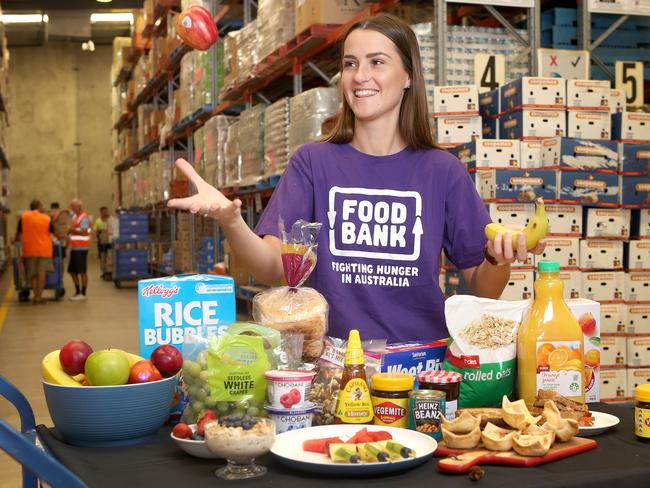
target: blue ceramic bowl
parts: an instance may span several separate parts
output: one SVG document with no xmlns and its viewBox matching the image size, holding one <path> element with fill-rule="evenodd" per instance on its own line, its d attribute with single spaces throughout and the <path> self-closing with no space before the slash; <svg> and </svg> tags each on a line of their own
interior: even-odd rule
<svg viewBox="0 0 650 488">
<path fill-rule="evenodd" d="M 65 386 L 43 382 L 45 397 L 50 415 L 56 428 L 67 443 L 80 446 L 99 447 L 129 445 L 141 442 L 152 436 L 167 420 L 176 385 L 176 376 L 153 382 L 112 386 Z"/>
</svg>

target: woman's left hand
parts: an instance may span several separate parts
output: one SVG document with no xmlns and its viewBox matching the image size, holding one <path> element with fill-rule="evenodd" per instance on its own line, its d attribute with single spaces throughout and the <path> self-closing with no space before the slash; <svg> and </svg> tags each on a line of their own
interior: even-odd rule
<svg viewBox="0 0 650 488">
<path fill-rule="evenodd" d="M 493 242 L 488 239 L 487 246 L 487 252 L 494 258 L 498 265 L 503 265 L 510 264 L 515 262 L 526 263 L 528 258 L 528 253 L 539 255 L 544 251 L 546 244 L 545 240 L 540 240 L 532 250 L 528 251 L 526 247 L 526 242 L 524 234 L 520 233 L 516 244 L 516 252 L 513 248 L 512 235 L 511 231 L 504 234 L 498 232 Z"/>
</svg>

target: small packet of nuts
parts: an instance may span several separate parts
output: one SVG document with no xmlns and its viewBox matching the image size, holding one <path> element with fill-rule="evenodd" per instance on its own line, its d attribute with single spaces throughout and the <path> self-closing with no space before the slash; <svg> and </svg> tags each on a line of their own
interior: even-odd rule
<svg viewBox="0 0 650 488">
<path fill-rule="evenodd" d="M 316 375 L 313 381 L 309 396 L 309 401 L 315 403 L 312 425 L 328 425 L 334 423 L 334 410 L 336 406 L 339 388 L 343 370 L 347 341 L 339 338 L 326 337 L 324 343 L 324 349 L 316 365 Z M 372 375 L 380 372 L 382 359 L 386 346 L 386 339 L 374 339 L 362 341 L 366 375 L 369 381 Z"/>
</svg>

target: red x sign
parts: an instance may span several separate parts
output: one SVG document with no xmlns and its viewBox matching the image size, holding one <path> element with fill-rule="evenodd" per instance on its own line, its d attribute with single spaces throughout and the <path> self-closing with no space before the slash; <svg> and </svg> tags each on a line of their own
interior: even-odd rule
<svg viewBox="0 0 650 488">
<path fill-rule="evenodd" d="M 557 56 L 550 55 L 551 60 L 550 65 L 553 66 L 557 66 Z"/>
</svg>

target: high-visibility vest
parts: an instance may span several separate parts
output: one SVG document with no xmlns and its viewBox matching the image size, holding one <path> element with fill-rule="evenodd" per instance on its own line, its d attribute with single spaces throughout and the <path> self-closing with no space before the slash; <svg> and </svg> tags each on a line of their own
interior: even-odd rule
<svg viewBox="0 0 650 488">
<path fill-rule="evenodd" d="M 86 230 L 82 230 L 81 225 L 81 221 L 85 218 L 89 218 L 85 212 L 81 212 L 79 215 L 75 215 L 72 221 L 71 226 L 71 230 L 78 232 L 86 232 L 87 235 L 71 234 L 69 238 L 70 246 L 73 250 L 84 250 L 89 249 L 90 245 L 91 237 L 91 229 L 90 224 Z"/>
<path fill-rule="evenodd" d="M 52 241 L 49 230 L 50 224 L 50 217 L 37 210 L 23 212 L 21 218 L 22 252 L 24 257 L 53 257 Z"/>
</svg>

